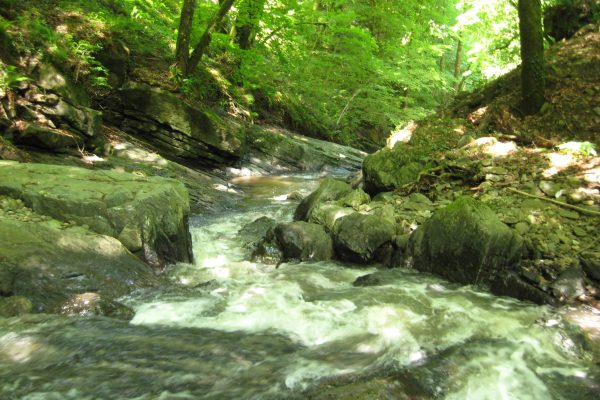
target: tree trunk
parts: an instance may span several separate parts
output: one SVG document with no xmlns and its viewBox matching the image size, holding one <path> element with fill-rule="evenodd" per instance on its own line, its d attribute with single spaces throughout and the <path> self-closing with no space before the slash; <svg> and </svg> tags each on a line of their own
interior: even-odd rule
<svg viewBox="0 0 600 400">
<path fill-rule="evenodd" d="M 179 70 L 184 74 L 188 70 L 188 66 L 190 43 L 190 37 L 192 24 L 195 11 L 197 7 L 198 0 L 183 0 L 178 34 L 176 48 L 176 64 Z"/>
<path fill-rule="evenodd" d="M 531 115 L 537 113 L 541 108 L 544 102 L 545 86 L 543 37 L 541 7 L 541 0 L 518 0 L 518 7 L 522 63 L 521 82 L 521 88 L 522 92 L 521 99 L 521 107 L 525 115 Z"/>
<path fill-rule="evenodd" d="M 259 22 L 262 16 L 264 7 L 266 0 L 243 0 L 240 4 L 238 14 L 234 28 L 234 32 L 235 42 L 239 45 L 241 49 L 249 49 L 253 44 Z"/>
<path fill-rule="evenodd" d="M 199 41 L 196 45 L 189 59 L 185 74 L 188 75 L 194 71 L 198 65 L 207 48 L 210 43 L 213 32 L 230 10 L 235 0 L 224 0 L 221 4 L 220 8 L 210 21 Z"/>
<path fill-rule="evenodd" d="M 462 65 L 463 45 L 463 41 L 459 38 L 457 43 L 456 56 L 454 66 L 454 83 L 453 88 L 455 94 L 458 94 L 460 86 L 461 76 L 462 71 L 461 70 Z"/>
</svg>

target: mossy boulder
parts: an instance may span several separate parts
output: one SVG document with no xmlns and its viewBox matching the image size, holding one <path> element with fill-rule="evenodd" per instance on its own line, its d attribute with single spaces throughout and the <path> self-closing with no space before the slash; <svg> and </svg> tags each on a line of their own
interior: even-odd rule
<svg viewBox="0 0 600 400">
<path fill-rule="evenodd" d="M 398 144 L 392 149 L 384 148 L 366 157 L 363 163 L 363 170 L 364 188 L 366 192 L 372 195 L 382 192 L 391 191 L 414 182 L 418 179 L 420 173 L 427 167 L 428 163 L 426 159 L 421 156 L 419 152 L 409 145 Z"/>
<path fill-rule="evenodd" d="M 309 222 L 321 225 L 328 232 L 332 232 L 336 222 L 339 219 L 355 212 L 353 208 L 339 206 L 333 202 L 328 202 L 324 203 L 319 203 L 312 211 L 308 221 Z"/>
<path fill-rule="evenodd" d="M 411 235 L 408 245 L 408 252 L 414 263 L 414 267 L 421 271 L 437 274 L 451 281 L 466 284 L 482 284 L 487 286 L 497 277 L 507 272 L 510 268 L 518 263 L 522 254 L 523 240 L 517 233 L 502 222 L 488 206 L 470 197 L 462 197 L 445 207 L 435 212 L 432 217 L 421 226 Z"/>
<path fill-rule="evenodd" d="M 320 225 L 300 221 L 277 225 L 274 231 L 275 236 L 283 254 L 284 261 L 290 260 L 311 261 L 323 261 L 332 258 L 333 254 L 333 246 L 331 238 Z"/>
<path fill-rule="evenodd" d="M 159 267 L 168 262 L 191 262 L 193 258 L 187 220 L 189 212 L 188 194 L 183 184 L 175 180 L 161 177 L 141 177 L 134 174 L 41 164 L 26 164 L 0 160 L 0 194 L 20 199 L 34 211 L 68 223 L 86 227 L 99 234 L 118 238 L 130 251 L 134 252 L 151 265 Z"/>
<path fill-rule="evenodd" d="M 167 157 L 206 168 L 219 167 L 239 160 L 245 149 L 245 127 L 233 119 L 206 109 L 202 109 L 187 104 L 180 98 L 166 91 L 144 85 L 130 84 L 116 92 L 110 109 L 105 112 L 105 118 L 124 131 L 140 138 L 159 150 Z"/>
<path fill-rule="evenodd" d="M 111 237 L 97 234 L 80 227 L 68 227 L 56 220 L 48 219 L 41 222 L 28 221 L 13 214 L 0 215 L 0 296 L 24 296 L 32 302 L 34 311 L 59 312 L 61 304 L 71 297 L 86 292 L 94 292 L 111 299 L 122 296 L 137 288 L 157 285 L 159 281 L 148 266 L 130 252 L 117 240 Z"/>
<path fill-rule="evenodd" d="M 346 261 L 363 264 L 367 264 L 378 260 L 382 254 L 383 248 L 386 244 L 391 246 L 395 233 L 395 226 L 394 221 L 381 213 L 369 215 L 357 213 L 353 213 L 338 220 L 334 227 L 334 240 L 335 252 L 340 259 Z"/>
<path fill-rule="evenodd" d="M 324 202 L 337 200 L 352 192 L 351 186 L 345 182 L 331 178 L 327 178 L 321 182 L 319 188 L 301 201 L 294 213 L 294 220 L 299 221 L 307 221 L 310 217 L 313 210 L 317 205 Z"/>
<path fill-rule="evenodd" d="M 12 296 L 8 297 L 0 297 L 0 317 L 11 317 L 18 316 L 24 314 L 31 313 L 33 309 L 33 306 L 31 302 L 28 298 L 21 296 Z"/>
</svg>

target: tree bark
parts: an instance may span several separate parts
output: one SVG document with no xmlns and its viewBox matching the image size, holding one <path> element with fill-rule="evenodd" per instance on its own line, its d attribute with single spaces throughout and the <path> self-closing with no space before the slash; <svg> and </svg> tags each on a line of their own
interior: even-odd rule
<svg viewBox="0 0 600 400">
<path fill-rule="evenodd" d="M 215 28 L 220 24 L 231 8 L 235 0 L 224 0 L 221 4 L 220 8 L 210 21 L 199 41 L 196 45 L 189 59 L 187 67 L 185 71 L 185 75 L 189 75 L 196 69 L 210 42 Z"/>
<path fill-rule="evenodd" d="M 234 28 L 234 32 L 235 42 L 239 45 L 241 49 L 248 49 L 252 47 L 258 26 L 263 13 L 264 5 L 267 0 L 243 0 L 240 4 L 238 14 Z"/>
<path fill-rule="evenodd" d="M 456 56 L 454 66 L 454 86 L 453 84 L 454 94 L 458 94 L 460 86 L 461 76 L 462 71 L 461 70 L 462 65 L 463 45 L 462 39 L 459 38 L 457 43 Z"/>
<path fill-rule="evenodd" d="M 518 0 L 518 7 L 520 34 L 522 64 L 521 79 L 521 108 L 525 115 L 531 115 L 537 113 L 541 108 L 544 102 L 545 86 L 543 36 L 542 23 L 541 4 L 541 0 Z"/>
<path fill-rule="evenodd" d="M 178 68 L 182 73 L 186 73 L 188 69 L 191 30 L 193 19 L 197 6 L 198 0 L 183 0 L 178 34 L 176 48 L 176 64 Z"/>
</svg>

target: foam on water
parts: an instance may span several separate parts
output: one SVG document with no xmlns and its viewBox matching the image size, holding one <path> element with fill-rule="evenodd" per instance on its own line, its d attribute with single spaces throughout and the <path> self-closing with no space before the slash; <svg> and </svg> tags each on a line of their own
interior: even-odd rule
<svg viewBox="0 0 600 400">
<path fill-rule="evenodd" d="M 537 399 L 552 398 L 543 377 L 557 374 L 564 376 L 585 376 L 586 367 L 568 347 L 554 328 L 542 326 L 535 321 L 548 317 L 549 310 L 476 291 L 469 287 L 457 287 L 433 277 L 400 270 L 388 272 L 385 285 L 374 287 L 355 287 L 351 284 L 357 277 L 376 271 L 370 268 L 354 268 L 333 262 L 285 264 L 278 268 L 243 261 L 244 253 L 235 239 L 240 226 L 264 214 L 249 212 L 217 219 L 193 230 L 197 263 L 184 269 L 188 280 L 198 283 L 213 280 L 219 284 L 203 292 L 200 299 L 157 299 L 137 307 L 133 324 L 159 324 L 212 329 L 228 332 L 271 333 L 282 335 L 318 354 L 318 358 L 299 354 L 285 368 L 285 385 L 292 389 L 305 388 L 312 382 L 324 378 L 385 368 L 398 368 L 425 363 L 441 351 L 484 338 L 483 348 L 468 356 L 460 355 L 461 363 L 452 367 L 453 377 L 440 388 L 448 399 L 476 398 L 481 399 Z M 180 268 L 174 275 L 182 274 Z"/>
</svg>

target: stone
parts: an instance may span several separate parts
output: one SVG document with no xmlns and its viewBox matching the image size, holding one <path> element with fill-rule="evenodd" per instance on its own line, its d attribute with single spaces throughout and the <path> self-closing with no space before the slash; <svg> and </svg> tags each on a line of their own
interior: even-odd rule
<svg viewBox="0 0 600 400">
<path fill-rule="evenodd" d="M 556 303 L 556 301 L 552 296 L 522 279 L 515 272 L 508 272 L 496 277 L 492 282 L 490 289 L 494 294 L 502 296 L 509 296 L 520 300 L 533 302 L 540 305 L 549 304 L 551 305 Z"/>
<path fill-rule="evenodd" d="M 323 261 L 331 259 L 333 255 L 333 244 L 331 238 L 320 225 L 310 223 L 302 221 L 298 221 L 289 223 L 277 225 L 274 230 L 275 236 L 283 254 L 283 261 L 293 260 L 308 261 Z"/>
<path fill-rule="evenodd" d="M 558 279 L 552 283 L 551 288 L 554 295 L 557 298 L 561 301 L 570 303 L 574 301 L 579 297 L 586 294 L 583 271 L 580 269 L 575 267 L 571 267 L 559 275 Z"/>
<path fill-rule="evenodd" d="M 114 101 L 110 103 L 111 108 L 105 111 L 104 117 L 124 131 L 144 140 L 161 151 L 166 157 L 187 162 L 205 168 L 214 168 L 240 160 L 244 153 L 245 129 L 240 123 L 232 118 L 189 105 L 173 94 L 156 88 L 132 83 L 115 92 Z"/>
<path fill-rule="evenodd" d="M 341 168 L 352 170 L 359 170 L 366 153 L 350 147 L 299 135 L 289 131 L 278 128 L 263 127 L 258 125 L 253 125 L 246 130 L 246 153 L 242 160 L 242 164 L 253 170 L 257 170 L 261 173 L 266 174 L 301 171 L 315 171 L 324 170 L 328 167 Z M 360 176 L 348 183 L 352 185 L 358 185 L 360 181 Z"/>
<path fill-rule="evenodd" d="M 243 247 L 249 249 L 251 255 L 255 251 L 261 239 L 265 237 L 270 230 L 274 229 L 278 222 L 273 219 L 265 216 L 258 218 L 252 222 L 243 226 L 238 232 L 238 237 L 241 242 Z"/>
<path fill-rule="evenodd" d="M 67 151 L 67 149 L 71 149 L 79 147 L 83 147 L 83 140 L 78 136 L 72 133 L 66 131 L 44 127 L 33 124 L 27 124 L 24 128 L 16 132 L 14 139 L 15 144 L 33 147 L 45 150 L 56 151 Z"/>
<path fill-rule="evenodd" d="M 369 274 L 358 277 L 353 283 L 353 286 L 357 287 L 361 287 L 378 286 L 382 284 L 383 284 L 383 280 L 378 274 L 374 273 L 370 274 Z"/>
<path fill-rule="evenodd" d="M 338 220 L 335 225 L 334 230 L 334 243 L 336 255 L 342 260 L 362 264 L 367 264 L 378 260 L 379 252 L 383 245 L 393 241 L 395 234 L 395 223 L 387 219 L 382 215 L 368 215 L 357 213 L 353 213 Z"/>
<path fill-rule="evenodd" d="M 351 207 L 356 210 L 362 205 L 367 204 L 372 200 L 369 195 L 361 189 L 356 189 L 343 197 L 336 203 L 343 206 Z"/>
<path fill-rule="evenodd" d="M 149 267 L 131 253 L 117 240 L 111 237 L 88 231 L 80 227 L 62 229 L 59 221 L 51 219 L 39 223 L 25 222 L 0 216 L 0 262 L 1 294 L 5 296 L 25 296 L 32 302 L 34 310 L 38 312 L 58 312 L 61 304 L 71 297 L 81 293 L 93 291 L 111 299 L 125 295 L 138 288 L 158 285 L 160 281 Z"/>
<path fill-rule="evenodd" d="M 18 316 L 32 312 L 33 306 L 30 300 L 25 297 L 21 296 L 11 296 L 9 297 L 0 297 L 0 317 L 6 317 L 6 318 Z"/>
<path fill-rule="evenodd" d="M 103 316 L 125 320 L 131 320 L 135 314 L 133 310 L 126 306 L 114 300 L 108 299 L 97 293 L 88 293 L 75 294 L 65 301 L 60 307 L 60 314 L 72 316 L 81 316 L 85 317 L 92 316 Z"/>
<path fill-rule="evenodd" d="M 550 197 L 555 197 L 555 196 L 561 189 L 559 185 L 551 181 L 540 181 L 539 185 L 539 189 L 545 194 Z"/>
<path fill-rule="evenodd" d="M 314 208 L 320 203 L 338 200 L 353 191 L 352 188 L 345 182 L 331 178 L 328 178 L 322 181 L 318 189 L 302 200 L 296 209 L 294 215 L 294 220 L 299 221 L 308 221 Z"/>
<path fill-rule="evenodd" d="M 191 247 L 191 239 L 188 229 L 189 201 L 187 191 L 183 184 L 173 179 L 158 177 L 141 177 L 133 174 L 101 170 L 92 170 L 74 167 L 39 164 L 24 164 L 0 160 L 0 195 L 6 195 L 23 200 L 26 205 L 38 214 L 43 214 L 70 224 L 86 225 L 96 233 L 122 239 L 129 250 L 135 252 L 147 262 L 159 267 L 168 262 L 191 262 L 193 258 Z"/>
<path fill-rule="evenodd" d="M 264 237 L 258 241 L 254 250 L 253 250 L 250 258 L 252 262 L 259 262 L 265 264 L 277 265 L 281 263 L 284 258 L 282 250 L 281 250 L 274 233 L 274 229 L 269 229 Z"/>
<path fill-rule="evenodd" d="M 600 252 L 586 252 L 580 255 L 580 259 L 581 265 L 586 275 L 591 279 L 597 282 L 600 282 Z"/>
<path fill-rule="evenodd" d="M 494 212 L 484 204 L 469 197 L 462 197 L 437 212 L 411 235 L 408 246 L 408 254 L 412 258 L 415 268 L 421 271 L 437 274 L 451 281 L 466 284 L 479 284 L 488 285 L 494 278 L 519 262 L 523 247 L 523 241 L 517 233 L 501 222 Z"/>
<path fill-rule="evenodd" d="M 393 149 L 385 148 L 378 151 L 366 157 L 363 163 L 363 170 L 364 188 L 366 192 L 372 195 L 386 191 L 391 191 L 414 182 L 418 179 L 420 172 L 425 169 L 428 163 L 421 157 L 417 155 L 412 146 L 405 144 L 398 144 Z"/>
<path fill-rule="evenodd" d="M 309 218 L 308 222 L 319 224 L 328 232 L 333 231 L 335 224 L 338 219 L 356 212 L 354 209 L 347 207 L 343 207 L 331 202 L 319 203 L 313 210 Z"/>
</svg>

